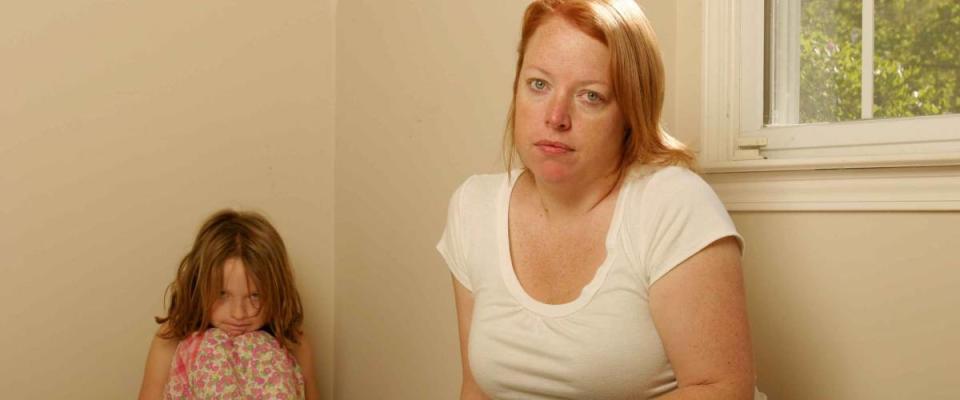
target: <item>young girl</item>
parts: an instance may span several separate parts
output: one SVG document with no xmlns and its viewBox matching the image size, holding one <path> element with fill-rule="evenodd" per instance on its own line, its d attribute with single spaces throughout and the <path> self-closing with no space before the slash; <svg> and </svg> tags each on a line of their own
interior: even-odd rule
<svg viewBox="0 0 960 400">
<path fill-rule="evenodd" d="M 319 394 L 313 381 L 313 366 L 310 346 L 301 329 L 303 314 L 300 298 L 296 288 L 283 241 L 277 232 L 265 218 L 255 213 L 223 210 L 210 217 L 202 226 L 191 250 L 182 260 L 175 279 L 168 288 L 170 303 L 166 318 L 155 318 L 160 325 L 150 347 L 139 399 L 318 399 Z"/>
</svg>

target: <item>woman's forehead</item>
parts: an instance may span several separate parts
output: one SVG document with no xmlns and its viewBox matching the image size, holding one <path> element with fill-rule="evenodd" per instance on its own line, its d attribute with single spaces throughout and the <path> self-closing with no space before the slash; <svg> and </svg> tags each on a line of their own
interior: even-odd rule
<svg viewBox="0 0 960 400">
<path fill-rule="evenodd" d="M 606 45 L 583 32 L 575 26 L 560 17 L 551 17 L 540 26 L 531 37 L 525 50 L 523 65 L 524 70 L 534 68 L 545 74 L 571 76 L 580 80 L 601 82 L 605 83 L 609 81 L 610 53 Z"/>
</svg>

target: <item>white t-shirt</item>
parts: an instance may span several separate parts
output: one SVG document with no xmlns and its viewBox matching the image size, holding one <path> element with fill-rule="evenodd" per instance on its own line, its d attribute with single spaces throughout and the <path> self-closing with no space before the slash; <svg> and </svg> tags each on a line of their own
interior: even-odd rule
<svg viewBox="0 0 960 400">
<path fill-rule="evenodd" d="M 677 382 L 653 322 L 648 303 L 649 287 L 667 272 L 717 239 L 732 235 L 743 243 L 721 201 L 699 176 L 685 168 L 640 166 L 631 168 L 621 188 L 606 239 L 606 258 L 578 298 L 566 304 L 553 305 L 539 302 L 526 293 L 516 277 L 510 257 L 508 235 L 508 207 L 511 190 L 520 173 L 471 176 L 451 197 L 446 228 L 437 247 L 456 279 L 473 294 L 474 305 L 468 351 L 472 374 L 484 392 L 496 399 L 634 399 L 654 397 L 677 388 Z"/>
</svg>

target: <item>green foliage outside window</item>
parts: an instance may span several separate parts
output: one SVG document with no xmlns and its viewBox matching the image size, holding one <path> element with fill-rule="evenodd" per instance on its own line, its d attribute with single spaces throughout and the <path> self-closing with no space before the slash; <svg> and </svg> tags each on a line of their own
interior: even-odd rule
<svg viewBox="0 0 960 400">
<path fill-rule="evenodd" d="M 874 102 L 873 113 L 876 118 L 920 116 L 960 112 L 960 0 L 875 0 Z M 802 0 L 800 123 L 845 121 L 861 119 L 861 22 L 862 2 L 858 0 Z"/>
</svg>

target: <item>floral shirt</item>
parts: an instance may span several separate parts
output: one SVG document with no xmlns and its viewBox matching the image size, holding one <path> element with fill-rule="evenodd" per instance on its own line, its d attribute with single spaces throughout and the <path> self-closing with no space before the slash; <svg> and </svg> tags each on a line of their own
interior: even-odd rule
<svg viewBox="0 0 960 400">
<path fill-rule="evenodd" d="M 165 391 L 165 399 L 304 399 L 304 381 L 300 367 L 290 352 L 279 344 L 268 332 L 258 331 L 232 337 L 220 329 L 213 328 L 203 332 L 195 333 L 179 343 L 175 353 Z"/>
</svg>

